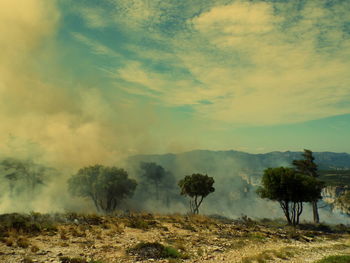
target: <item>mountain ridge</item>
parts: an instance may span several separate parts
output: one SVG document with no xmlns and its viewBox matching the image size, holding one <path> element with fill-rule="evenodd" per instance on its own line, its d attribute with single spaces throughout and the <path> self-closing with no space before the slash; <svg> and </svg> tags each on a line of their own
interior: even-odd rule
<svg viewBox="0 0 350 263">
<path fill-rule="evenodd" d="M 292 160 L 302 158 L 302 151 L 275 151 L 264 153 L 250 153 L 242 151 L 233 150 L 213 150 L 198 149 L 177 153 L 151 154 L 143 154 L 130 156 L 128 160 L 154 159 L 165 160 L 163 159 L 180 158 L 184 157 L 195 158 L 221 157 L 230 158 L 249 158 L 253 162 L 259 160 L 263 162 L 267 161 L 272 164 L 276 164 L 276 158 L 284 165 L 291 165 Z M 350 169 L 350 154 L 343 152 L 334 152 L 326 151 L 324 152 L 314 152 L 315 161 L 319 166 L 320 169 L 332 169 L 337 168 Z M 275 162 L 272 160 L 275 159 Z"/>
</svg>

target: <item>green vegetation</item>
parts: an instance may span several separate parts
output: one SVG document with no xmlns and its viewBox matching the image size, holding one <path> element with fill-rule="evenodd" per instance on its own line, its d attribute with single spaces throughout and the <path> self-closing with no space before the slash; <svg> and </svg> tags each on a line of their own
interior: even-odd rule
<svg viewBox="0 0 350 263">
<path fill-rule="evenodd" d="M 153 217 L 149 217 L 140 215 L 134 215 L 129 217 L 126 223 L 127 226 L 131 228 L 135 228 L 145 230 L 149 229 L 157 225 L 157 223 L 154 219 L 153 221 Z"/>
<path fill-rule="evenodd" d="M 123 199 L 132 196 L 137 185 L 136 181 L 128 178 L 128 173 L 122 169 L 114 167 L 107 167 L 100 165 L 94 165 L 96 166 L 91 166 L 80 169 L 77 174 L 73 175 L 68 182 L 70 191 L 72 195 L 91 199 L 98 211 L 110 213 L 114 211 Z"/>
<path fill-rule="evenodd" d="M 280 167 L 278 168 L 269 168 L 265 170 L 262 179 L 262 187 L 259 188 L 257 192 L 260 197 L 276 201 L 278 201 L 286 217 L 288 224 L 295 226 L 299 224 L 299 218 L 303 211 L 303 202 L 311 202 L 321 198 L 321 191 L 324 184 L 313 177 L 297 173 L 297 171 L 291 168 Z"/>
<path fill-rule="evenodd" d="M 350 263 L 350 256 L 348 255 L 336 255 L 334 256 L 329 256 L 322 259 L 316 262 L 319 263 Z"/>
<path fill-rule="evenodd" d="M 197 174 L 193 174 L 191 175 L 187 175 L 184 179 L 180 180 L 178 184 L 181 189 L 181 195 L 187 195 L 192 198 L 190 201 L 190 209 L 192 213 L 197 214 L 199 213 L 199 208 L 204 198 L 210 194 L 211 193 L 215 191 L 215 189 L 213 186 L 214 182 L 213 178 L 208 176 L 208 175 Z"/>
<path fill-rule="evenodd" d="M 0 238 L 8 236 L 8 232 L 15 232 L 20 234 L 37 235 L 43 232 L 56 232 L 57 230 L 56 224 L 54 219 L 49 215 L 43 215 L 38 213 L 24 214 L 20 214 L 14 213 L 12 214 L 6 214 L 0 215 Z"/>
<path fill-rule="evenodd" d="M 182 256 L 180 252 L 179 252 L 174 248 L 169 246 L 165 246 L 157 242 L 152 243 L 150 242 L 140 242 L 142 243 L 138 243 L 135 247 L 129 248 L 127 252 L 130 254 L 135 255 L 141 260 L 146 259 L 154 259 L 173 258 L 182 258 Z"/>
<path fill-rule="evenodd" d="M 319 179 L 323 181 L 324 181 L 327 186 L 337 186 L 342 187 L 350 185 L 350 170 L 323 170 L 319 172 L 320 176 Z"/>
</svg>

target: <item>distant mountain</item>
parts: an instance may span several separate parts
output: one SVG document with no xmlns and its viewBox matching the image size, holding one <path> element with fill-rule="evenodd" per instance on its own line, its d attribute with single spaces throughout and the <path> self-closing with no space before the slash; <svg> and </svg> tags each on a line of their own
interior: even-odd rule
<svg viewBox="0 0 350 263">
<path fill-rule="evenodd" d="M 226 175 L 239 171 L 254 174 L 260 173 L 268 167 L 286 166 L 290 166 L 293 160 L 302 158 L 302 152 L 290 152 L 292 151 L 280 152 L 277 151 L 263 154 L 252 154 L 233 150 L 227 151 L 194 150 L 193 151 L 176 154 L 148 155 L 137 155 L 129 158 L 129 163 L 134 165 L 140 162 L 155 162 L 176 173 L 182 174 L 182 175 L 195 172 L 214 173 L 220 172 Z M 323 152 L 314 152 L 315 160 L 319 167 L 319 170 L 350 169 L 350 154 L 345 153 Z"/>
</svg>

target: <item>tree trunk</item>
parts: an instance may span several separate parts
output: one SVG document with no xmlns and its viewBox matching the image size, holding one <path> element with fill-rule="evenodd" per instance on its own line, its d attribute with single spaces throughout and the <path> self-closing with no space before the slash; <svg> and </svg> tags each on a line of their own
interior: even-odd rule
<svg viewBox="0 0 350 263">
<path fill-rule="evenodd" d="M 156 196 L 156 199 L 158 202 L 159 198 L 159 188 L 158 181 L 155 181 Z"/>
<path fill-rule="evenodd" d="M 298 225 L 300 221 L 300 217 L 303 211 L 303 204 L 302 202 L 298 202 L 297 207 L 297 219 L 296 224 Z"/>
<path fill-rule="evenodd" d="M 292 221 L 290 215 L 289 206 L 289 202 L 287 201 L 280 201 L 279 203 L 284 213 L 288 223 L 288 225 L 292 225 Z"/>
<path fill-rule="evenodd" d="M 320 220 L 319 217 L 318 209 L 317 205 L 317 201 L 313 201 L 312 204 L 313 211 L 313 215 L 314 223 L 318 224 Z"/>
</svg>

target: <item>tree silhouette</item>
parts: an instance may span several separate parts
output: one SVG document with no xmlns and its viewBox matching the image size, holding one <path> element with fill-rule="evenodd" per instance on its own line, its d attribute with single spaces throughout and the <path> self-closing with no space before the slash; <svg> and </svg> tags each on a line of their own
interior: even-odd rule
<svg viewBox="0 0 350 263">
<path fill-rule="evenodd" d="M 185 176 L 182 180 L 180 180 L 178 184 L 181 189 L 181 195 L 186 195 L 192 198 L 190 201 L 190 209 L 192 213 L 197 214 L 199 213 L 199 208 L 202 203 L 203 199 L 211 193 L 215 191 L 215 189 L 213 186 L 214 182 L 214 178 L 207 176 L 209 175 L 195 174 L 191 174 L 193 175 L 189 175 Z"/>
<path fill-rule="evenodd" d="M 303 213 L 303 202 L 309 202 L 317 200 L 321 198 L 321 191 L 323 187 L 323 183 L 312 177 L 298 173 L 295 169 L 283 167 L 278 168 L 269 168 L 265 170 L 262 179 L 262 186 L 257 191 L 258 195 L 262 198 L 278 201 L 282 209 L 289 224 L 294 226 L 299 224 L 300 215 Z"/>
<path fill-rule="evenodd" d="M 13 196 L 16 192 L 16 194 L 27 193 L 29 197 L 33 195 L 35 191 L 39 186 L 44 185 L 45 181 L 49 179 L 49 174 L 53 172 L 54 169 L 46 167 L 42 165 L 35 163 L 30 160 L 22 160 L 14 158 L 8 158 L 0 161 L 0 172 L 4 178 L 8 181 L 9 184 L 10 196 Z"/>
<path fill-rule="evenodd" d="M 170 172 L 165 170 L 163 167 L 152 162 L 143 162 L 139 164 L 142 171 L 141 177 L 144 179 L 144 183 L 149 184 L 149 183 L 154 187 L 156 200 L 160 200 L 160 189 L 162 188 L 166 188 L 173 182 L 171 173 Z"/>
<path fill-rule="evenodd" d="M 80 169 L 77 174 L 73 175 L 68 181 L 69 189 L 72 195 L 91 199 L 94 203 L 95 206 L 98 211 L 103 211 L 109 213 L 114 211 L 123 199 L 132 196 L 137 185 L 136 181 L 128 178 L 127 172 L 123 169 L 115 167 L 107 167 L 100 165 L 95 165 Z"/>
</svg>

